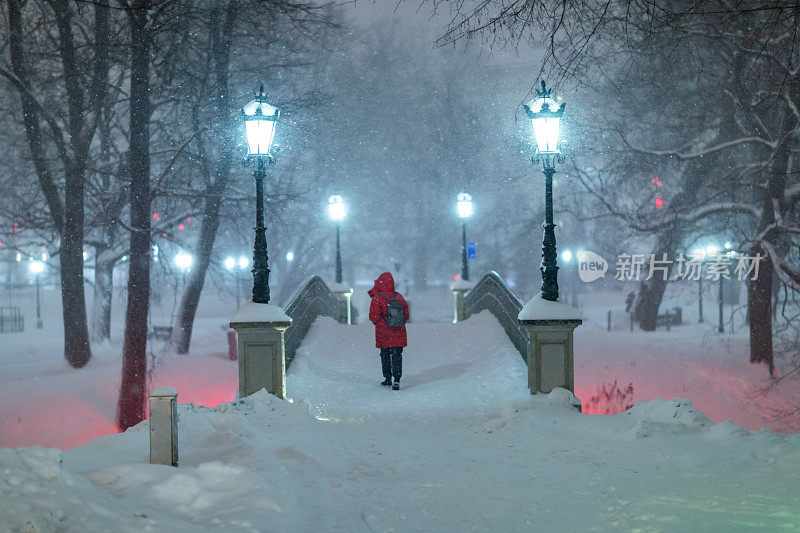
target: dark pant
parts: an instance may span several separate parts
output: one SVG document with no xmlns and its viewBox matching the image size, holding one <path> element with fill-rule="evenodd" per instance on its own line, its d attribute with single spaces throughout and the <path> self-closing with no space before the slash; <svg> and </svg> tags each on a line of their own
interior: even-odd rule
<svg viewBox="0 0 800 533">
<path fill-rule="evenodd" d="M 385 379 L 389 379 L 393 376 L 395 381 L 399 381 L 402 373 L 402 355 L 403 347 L 392 347 L 390 348 L 384 348 L 380 349 L 381 362 L 383 375 Z"/>
</svg>

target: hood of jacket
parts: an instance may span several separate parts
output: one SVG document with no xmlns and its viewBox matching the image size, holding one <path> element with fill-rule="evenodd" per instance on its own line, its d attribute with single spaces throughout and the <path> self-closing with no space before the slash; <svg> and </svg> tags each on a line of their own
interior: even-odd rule
<svg viewBox="0 0 800 533">
<path fill-rule="evenodd" d="M 368 291 L 368 293 L 371 297 L 375 297 L 377 293 L 381 293 L 387 297 L 391 298 L 395 292 L 395 283 L 392 274 L 388 272 L 384 272 L 376 279 L 373 288 Z"/>
</svg>

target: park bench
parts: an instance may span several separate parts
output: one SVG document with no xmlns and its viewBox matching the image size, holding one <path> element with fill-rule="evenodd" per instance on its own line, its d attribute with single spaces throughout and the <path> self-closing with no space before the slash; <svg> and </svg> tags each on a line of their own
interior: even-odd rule
<svg viewBox="0 0 800 533">
<path fill-rule="evenodd" d="M 682 324 L 682 308 L 677 306 L 667 310 L 665 313 L 657 315 L 656 326 L 667 326 L 678 325 Z"/>
<path fill-rule="evenodd" d="M 155 338 L 159 340 L 168 340 L 171 336 L 172 330 L 172 326 L 153 326 L 153 330 L 152 335 Z"/>
</svg>

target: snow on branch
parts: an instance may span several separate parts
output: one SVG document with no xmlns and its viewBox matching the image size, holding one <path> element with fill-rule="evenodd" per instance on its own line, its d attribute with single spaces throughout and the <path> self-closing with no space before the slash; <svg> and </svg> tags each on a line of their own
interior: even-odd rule
<svg viewBox="0 0 800 533">
<path fill-rule="evenodd" d="M 771 141 L 758 137 L 750 137 L 744 137 L 725 142 L 703 149 L 694 151 L 686 152 L 679 150 L 650 150 L 633 146 L 626 142 L 633 150 L 639 153 L 657 156 L 674 156 L 680 159 L 691 159 L 706 156 L 719 151 L 746 144 L 759 144 L 764 145 L 772 149 L 777 149 L 778 142 Z"/>
</svg>

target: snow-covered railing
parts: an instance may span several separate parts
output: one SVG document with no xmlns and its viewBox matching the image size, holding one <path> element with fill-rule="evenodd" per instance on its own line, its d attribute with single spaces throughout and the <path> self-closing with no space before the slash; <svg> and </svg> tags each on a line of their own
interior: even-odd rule
<svg viewBox="0 0 800 533">
<path fill-rule="evenodd" d="M 292 325 L 287 330 L 284 338 L 286 367 L 288 368 L 294 357 L 297 349 L 301 344 L 315 320 L 320 316 L 329 316 L 342 323 L 347 323 L 346 308 L 319 276 L 314 276 L 298 291 L 284 311 L 292 318 Z M 355 316 L 355 309 L 352 310 Z"/>
<path fill-rule="evenodd" d="M 529 336 L 526 330 L 518 321 L 518 315 L 523 306 L 522 302 L 515 296 L 496 272 L 492 271 L 481 278 L 475 287 L 467 293 L 465 301 L 465 319 L 484 310 L 488 310 L 496 317 L 506 333 L 523 358 L 527 363 L 527 356 Z"/>
</svg>

